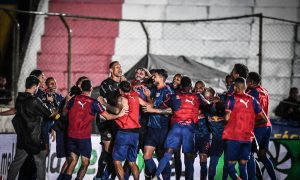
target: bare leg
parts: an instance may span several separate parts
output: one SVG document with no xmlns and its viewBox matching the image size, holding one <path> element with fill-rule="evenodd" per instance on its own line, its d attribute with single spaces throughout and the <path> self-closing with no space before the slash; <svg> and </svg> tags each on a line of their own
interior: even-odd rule
<svg viewBox="0 0 300 180">
<path fill-rule="evenodd" d="M 82 163 L 80 168 L 77 174 L 77 178 L 75 178 L 81 180 L 83 179 L 85 175 L 90 162 L 90 159 L 86 157 L 82 156 L 81 157 Z"/>
<path fill-rule="evenodd" d="M 68 158 L 68 166 L 66 170 L 66 174 L 68 175 L 72 175 L 73 172 L 76 165 L 78 161 L 78 156 L 74 153 L 72 152 Z"/>
<path fill-rule="evenodd" d="M 134 179 L 135 180 L 139 180 L 139 170 L 135 162 L 129 162 L 129 165 L 131 169 Z"/>
<path fill-rule="evenodd" d="M 124 170 L 122 166 L 122 162 L 120 161 L 113 161 L 114 163 L 115 168 L 117 175 L 119 179 L 120 180 L 124 180 L 124 174 L 125 176 Z"/>
</svg>

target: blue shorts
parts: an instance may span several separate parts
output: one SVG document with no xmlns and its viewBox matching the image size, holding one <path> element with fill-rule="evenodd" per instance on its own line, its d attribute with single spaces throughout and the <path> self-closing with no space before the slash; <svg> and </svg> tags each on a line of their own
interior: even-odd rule
<svg viewBox="0 0 300 180">
<path fill-rule="evenodd" d="M 210 145 L 210 134 L 206 134 L 204 137 L 202 134 L 195 133 L 194 137 L 195 145 L 195 153 L 203 154 L 207 154 L 209 153 Z"/>
<path fill-rule="evenodd" d="M 118 161 L 124 161 L 126 160 L 130 162 L 135 162 L 137 157 L 138 144 L 139 140 L 139 133 L 130 132 L 126 132 L 119 130 L 116 135 L 113 149 L 112 156 L 113 160 Z"/>
<path fill-rule="evenodd" d="M 228 161 L 248 160 L 249 160 L 251 150 L 252 142 L 245 141 L 227 140 L 226 141 L 226 146 L 225 150 L 226 156 Z"/>
<path fill-rule="evenodd" d="M 193 134 L 194 129 L 193 125 L 184 125 L 177 123 L 175 124 L 174 124 L 172 128 L 169 132 L 165 143 L 165 148 L 179 149 L 181 144 L 182 146 L 182 152 L 185 153 L 192 153 L 194 149 L 194 140 L 193 142 L 194 132 Z"/>
<path fill-rule="evenodd" d="M 71 153 L 75 153 L 78 156 L 83 156 L 89 158 L 91 157 L 92 147 L 91 140 L 90 138 L 86 139 L 77 139 L 68 137 L 67 148 L 67 152 L 69 157 Z"/>
<path fill-rule="evenodd" d="M 164 143 L 167 137 L 168 133 L 168 128 L 153 128 L 149 127 L 147 131 L 146 137 L 145 140 L 145 145 L 143 146 L 151 146 L 160 149 L 164 147 Z"/>
<path fill-rule="evenodd" d="M 210 151 L 210 156 L 216 156 L 220 157 L 222 154 L 224 150 L 224 141 L 221 139 L 215 139 L 213 138 L 211 142 L 210 150 L 209 153 Z"/>
<path fill-rule="evenodd" d="M 270 137 L 271 137 L 272 128 L 271 126 L 267 126 L 265 127 L 259 127 L 254 129 L 254 133 L 258 143 L 260 149 L 263 149 L 268 150 L 269 146 Z"/>
</svg>

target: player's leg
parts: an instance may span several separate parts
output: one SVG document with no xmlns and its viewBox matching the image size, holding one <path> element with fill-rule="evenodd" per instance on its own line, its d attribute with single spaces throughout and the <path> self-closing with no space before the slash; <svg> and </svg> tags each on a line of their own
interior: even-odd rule
<svg viewBox="0 0 300 180">
<path fill-rule="evenodd" d="M 74 152 L 70 152 L 72 153 L 69 153 L 69 155 L 67 159 L 68 161 L 68 166 L 66 170 L 66 173 L 64 175 L 64 179 L 67 180 L 71 180 L 72 176 L 72 174 L 76 165 L 78 161 L 78 154 L 77 156 Z"/>
<path fill-rule="evenodd" d="M 209 169 L 209 173 L 208 178 L 210 179 L 214 179 L 216 174 L 216 170 L 218 162 L 219 159 L 223 152 L 224 147 L 222 139 L 213 138 L 212 141 L 210 149 L 210 158 Z"/>
<path fill-rule="evenodd" d="M 247 166 L 247 162 L 248 162 L 251 151 L 252 146 L 252 142 L 240 142 L 239 145 L 240 143 L 240 148 L 239 165 L 240 177 L 243 179 L 248 179 Z"/>
<path fill-rule="evenodd" d="M 259 151 L 257 155 L 258 155 L 258 160 L 262 162 L 272 180 L 276 179 L 275 171 L 273 165 L 273 164 L 269 158 L 267 156 L 267 152 L 269 145 L 270 138 L 272 129 L 271 127 L 261 127 L 259 128 L 255 128 L 255 135 L 259 137 L 260 137 L 259 142 Z"/>
<path fill-rule="evenodd" d="M 182 150 L 184 154 L 185 172 L 185 179 L 189 180 L 193 179 L 194 171 L 194 161 L 195 157 L 194 148 L 195 150 L 194 143 L 194 127 L 191 123 L 190 125 L 180 125 L 182 126 L 181 130 L 182 146 Z"/>
<path fill-rule="evenodd" d="M 158 145 L 159 131 L 160 129 L 157 130 L 157 129 L 149 127 L 147 131 L 147 133 L 145 139 L 145 143 L 143 152 L 144 152 L 143 158 L 144 158 L 146 168 L 148 169 L 149 173 L 150 176 L 154 176 L 155 171 L 156 173 L 156 168 L 157 168 L 155 163 L 152 157 L 155 150 Z"/>
<path fill-rule="evenodd" d="M 239 177 L 235 168 L 235 166 L 239 156 L 239 153 L 240 145 L 238 141 L 230 140 L 226 140 L 226 147 L 225 151 L 226 161 L 228 172 L 230 177 L 235 180 L 241 178 Z"/>
<path fill-rule="evenodd" d="M 181 148 L 180 148 L 174 152 L 174 160 L 175 170 L 176 180 L 180 180 L 180 178 L 182 173 L 182 169 L 181 154 Z"/>
<path fill-rule="evenodd" d="M 81 180 L 83 179 L 86 173 L 88 167 L 90 163 L 90 160 L 92 149 L 91 139 L 89 138 L 87 139 L 81 139 L 79 145 L 79 152 L 81 156 L 81 165 L 77 173 L 77 175 L 76 179 Z"/>
<path fill-rule="evenodd" d="M 130 138 L 128 138 L 129 140 L 128 144 L 129 144 L 128 148 L 127 157 L 128 164 L 131 170 L 134 180 L 138 180 L 139 178 L 139 170 L 136 164 L 137 154 L 138 149 L 139 135 L 138 133 L 130 133 Z"/>
</svg>

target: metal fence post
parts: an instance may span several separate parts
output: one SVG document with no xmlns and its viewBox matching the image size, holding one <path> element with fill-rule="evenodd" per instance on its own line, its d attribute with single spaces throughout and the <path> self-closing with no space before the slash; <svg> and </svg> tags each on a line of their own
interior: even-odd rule
<svg viewBox="0 0 300 180">
<path fill-rule="evenodd" d="M 147 49 L 147 55 L 149 55 L 150 51 L 150 40 L 149 35 L 145 26 L 143 22 L 140 22 L 140 23 L 145 34 L 147 40 L 147 44 L 146 49 L 147 47 L 146 51 Z"/>
<path fill-rule="evenodd" d="M 299 43 L 298 36 L 298 24 L 295 24 L 294 27 L 294 41 L 293 45 L 294 51 L 293 57 L 291 61 L 291 72 L 290 83 L 290 87 L 294 86 L 293 85 L 294 69 L 295 60 L 297 59 L 297 55 L 296 50 L 297 43 Z"/>
<path fill-rule="evenodd" d="M 262 50 L 263 46 L 262 48 L 263 42 L 263 14 L 260 14 L 258 15 L 259 19 L 259 50 L 258 54 L 259 66 L 259 74 L 262 75 Z"/>
<path fill-rule="evenodd" d="M 69 26 L 67 22 L 64 17 L 64 14 L 63 14 L 59 16 L 64 25 L 67 30 L 68 34 L 68 58 L 67 69 L 68 73 L 67 86 L 68 90 L 70 90 L 71 86 L 72 75 L 71 74 L 72 69 L 71 54 L 71 43 L 72 35 L 72 31 Z"/>
<path fill-rule="evenodd" d="M 14 24 L 13 37 L 13 46 L 12 63 L 12 78 L 13 94 L 14 96 L 12 97 L 16 98 L 17 97 L 17 93 L 18 81 L 20 65 L 19 60 L 19 56 L 20 32 L 20 25 L 16 17 L 13 15 L 8 10 L 4 10 L 5 13 L 12 19 Z"/>
</svg>

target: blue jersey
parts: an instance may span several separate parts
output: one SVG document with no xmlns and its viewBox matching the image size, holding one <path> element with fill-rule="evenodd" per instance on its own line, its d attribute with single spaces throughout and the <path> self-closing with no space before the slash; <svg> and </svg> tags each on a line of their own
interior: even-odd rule
<svg viewBox="0 0 300 180">
<path fill-rule="evenodd" d="M 215 140 L 222 140 L 222 135 L 224 128 L 225 123 L 224 119 L 225 111 L 225 106 L 222 102 L 218 102 L 211 105 L 209 111 L 208 110 L 207 115 L 210 131 L 211 129 L 212 135 L 212 139 Z"/>
<path fill-rule="evenodd" d="M 198 97 L 200 101 L 199 119 L 199 120 L 195 127 L 195 133 L 199 134 L 202 138 L 210 133 L 209 131 L 207 119 L 206 115 L 205 115 L 207 110 L 209 106 L 209 102 L 205 99 L 203 95 L 199 93 L 197 93 Z"/>
<path fill-rule="evenodd" d="M 159 109 L 163 109 L 169 107 L 170 107 L 170 103 L 171 95 L 175 93 L 174 92 L 169 86 L 166 86 L 160 89 L 152 89 L 151 92 L 151 98 L 153 99 L 154 107 L 155 108 Z M 148 127 L 155 128 L 163 128 L 168 127 L 168 125 L 170 117 L 169 115 L 157 114 L 150 114 L 149 116 Z"/>
</svg>

